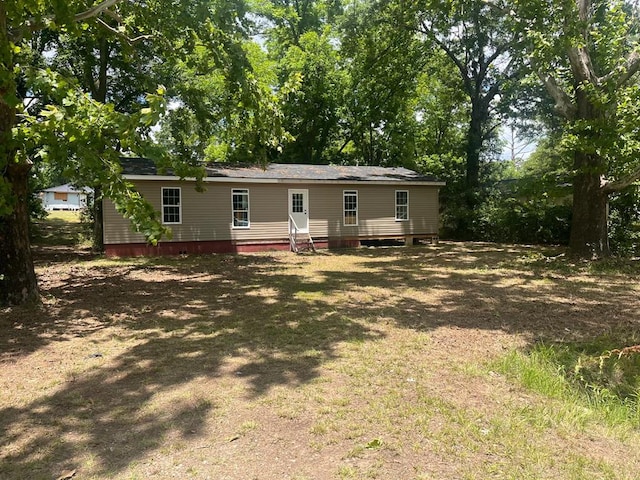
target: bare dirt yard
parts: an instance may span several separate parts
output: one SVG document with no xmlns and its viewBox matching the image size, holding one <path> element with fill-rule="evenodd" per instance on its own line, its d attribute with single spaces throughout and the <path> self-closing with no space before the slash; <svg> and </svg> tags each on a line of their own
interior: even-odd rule
<svg viewBox="0 0 640 480">
<path fill-rule="evenodd" d="M 313 254 L 276 253 L 111 260 L 76 251 L 72 247 L 36 246 L 36 263 L 45 308 L 7 308 L 0 311 L 0 479 L 170 479 L 486 479 L 633 479 L 640 473 L 640 435 L 637 429 L 608 423 L 595 410 L 532 391 L 496 367 L 514 351 L 524 352 L 541 343 L 582 342 L 610 332 L 640 332 L 640 288 L 637 274 L 600 271 L 548 260 L 536 248 L 446 242 L 433 246 L 326 251 Z"/>
</svg>

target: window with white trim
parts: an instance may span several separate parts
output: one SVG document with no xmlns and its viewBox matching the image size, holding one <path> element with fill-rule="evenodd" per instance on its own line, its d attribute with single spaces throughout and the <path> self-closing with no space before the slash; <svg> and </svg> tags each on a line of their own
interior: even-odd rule
<svg viewBox="0 0 640 480">
<path fill-rule="evenodd" d="M 162 222 L 165 224 L 181 224 L 181 189 L 178 187 L 162 187 Z"/>
<path fill-rule="evenodd" d="M 233 228 L 250 228 L 249 201 L 249 189 L 232 189 L 232 224 Z"/>
<path fill-rule="evenodd" d="M 345 226 L 358 226 L 358 194 L 357 190 L 344 190 L 343 193 L 343 220 Z"/>
<path fill-rule="evenodd" d="M 405 190 L 396 190 L 395 195 L 395 221 L 405 221 L 409 220 L 409 192 Z"/>
</svg>

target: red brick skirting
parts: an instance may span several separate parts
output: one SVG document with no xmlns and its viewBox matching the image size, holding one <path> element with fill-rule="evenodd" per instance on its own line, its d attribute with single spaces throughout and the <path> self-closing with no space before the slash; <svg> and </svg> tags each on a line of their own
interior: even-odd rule
<svg viewBox="0 0 640 480">
<path fill-rule="evenodd" d="M 108 257 L 154 256 L 191 254 L 234 253 L 272 251 L 277 250 L 286 251 L 290 249 L 289 240 L 281 240 L 249 241 L 234 241 L 230 240 L 214 241 L 178 242 L 160 242 L 156 247 L 143 243 L 117 244 L 105 244 L 105 252 Z M 416 239 L 428 239 L 437 244 L 438 234 L 415 234 L 402 237 L 362 237 L 319 239 L 314 239 L 315 248 L 352 248 L 361 246 L 361 240 L 383 240 L 387 238 L 400 238 L 408 245 L 412 245 Z"/>
<path fill-rule="evenodd" d="M 252 243 L 239 243 L 228 240 L 226 241 L 175 242 L 160 242 L 157 246 L 153 246 L 142 243 L 120 244 L 109 244 L 105 245 L 105 252 L 107 256 L 112 257 L 151 256 L 194 254 L 229 253 L 257 252 L 266 251 L 280 250 L 288 251 L 290 246 L 288 241 L 279 241 Z M 327 241 L 315 242 L 316 248 L 327 248 Z"/>
</svg>

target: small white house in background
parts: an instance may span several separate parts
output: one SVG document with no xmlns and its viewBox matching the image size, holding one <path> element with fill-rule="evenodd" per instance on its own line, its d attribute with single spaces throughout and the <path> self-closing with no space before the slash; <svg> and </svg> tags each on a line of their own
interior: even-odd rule
<svg viewBox="0 0 640 480">
<path fill-rule="evenodd" d="M 85 187 L 79 188 L 69 184 L 65 184 L 43 190 L 40 194 L 42 200 L 43 206 L 46 211 L 61 210 L 67 210 L 76 211 L 87 207 L 88 195 L 94 192 L 91 188 Z"/>
</svg>

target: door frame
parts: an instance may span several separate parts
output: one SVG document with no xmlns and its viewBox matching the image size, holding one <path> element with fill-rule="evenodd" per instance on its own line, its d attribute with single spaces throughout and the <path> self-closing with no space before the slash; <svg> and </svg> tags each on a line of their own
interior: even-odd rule
<svg viewBox="0 0 640 480">
<path fill-rule="evenodd" d="M 309 189 L 288 189 L 288 214 L 293 218 L 300 233 L 309 233 Z M 296 193 L 303 193 L 303 212 L 293 212 L 293 202 L 292 196 Z M 303 226 L 299 224 L 298 220 L 301 215 L 304 216 L 306 225 Z"/>
</svg>

